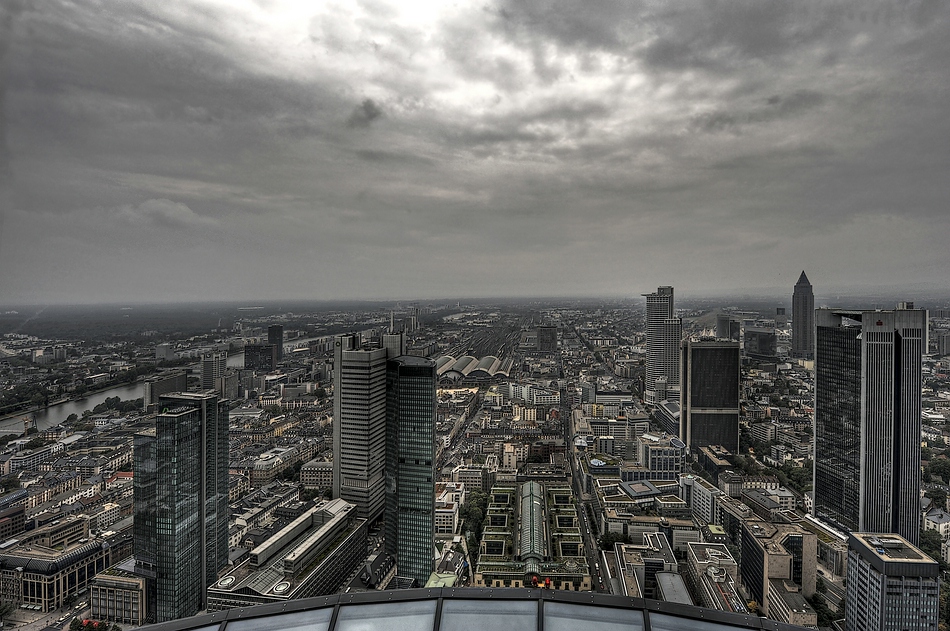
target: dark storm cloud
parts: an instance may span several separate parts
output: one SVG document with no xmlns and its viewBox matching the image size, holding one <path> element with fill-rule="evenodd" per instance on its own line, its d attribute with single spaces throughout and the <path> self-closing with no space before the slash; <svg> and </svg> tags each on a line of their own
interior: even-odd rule
<svg viewBox="0 0 950 631">
<path fill-rule="evenodd" d="M 374 121 L 384 115 L 382 109 L 371 99 L 365 99 L 361 104 L 355 107 L 347 120 L 347 126 L 353 128 L 366 128 Z"/>
<path fill-rule="evenodd" d="M 95 6 L 52 0 L 0 7 L 0 73 L 5 66 L 6 130 L 11 179 L 0 267 L 18 271 L 0 278 L 4 300 L 127 296 L 153 286 L 175 298 L 175 286 L 199 268 L 217 297 L 240 297 L 251 283 L 281 297 L 305 285 L 326 296 L 489 294 L 626 292 L 656 283 L 688 288 L 724 283 L 714 270 L 731 269 L 737 285 L 773 285 L 784 269 L 812 262 L 825 282 L 874 279 L 883 266 L 893 281 L 939 266 L 937 256 L 946 241 L 950 121 L 947 117 L 950 8 L 946 3 L 769 2 L 500 2 L 422 6 L 373 0 L 329 6 L 298 3 L 217 6 L 203 0 L 143 5 L 107 0 Z M 912 266 L 900 262 L 908 250 L 922 259 Z"/>
</svg>

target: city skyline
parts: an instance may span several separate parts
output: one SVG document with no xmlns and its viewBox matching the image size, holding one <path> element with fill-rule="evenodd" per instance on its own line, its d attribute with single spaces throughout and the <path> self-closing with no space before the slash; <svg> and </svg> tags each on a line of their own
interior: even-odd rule
<svg viewBox="0 0 950 631">
<path fill-rule="evenodd" d="M 7 1 L 0 10 L 0 250 L 0 293 L 7 304 L 236 299 L 274 300 L 306 293 L 329 299 L 424 296 L 631 295 L 666 282 L 685 292 L 789 287 L 802 267 L 827 291 L 851 285 L 935 286 L 943 282 L 947 182 L 945 53 L 950 9 L 940 3 L 806 5 L 712 4 L 689 8 L 617 3 L 592 12 L 579 6 L 364 4 L 316 8 L 288 3 L 216 5 L 195 0 L 170 6 L 33 4 Z M 406 273 L 424 266 L 432 272 L 424 276 Z"/>
</svg>

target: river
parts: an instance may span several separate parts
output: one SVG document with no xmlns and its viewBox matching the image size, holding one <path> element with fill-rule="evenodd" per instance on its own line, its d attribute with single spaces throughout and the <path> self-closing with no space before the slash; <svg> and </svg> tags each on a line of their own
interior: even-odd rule
<svg viewBox="0 0 950 631">
<path fill-rule="evenodd" d="M 136 399 L 144 396 L 144 383 L 139 382 L 135 384 L 117 386 L 101 392 L 94 393 L 82 399 L 69 401 L 54 405 L 34 413 L 38 430 L 42 431 L 63 422 L 71 414 L 81 415 L 86 410 L 91 410 L 107 398 L 117 396 L 122 400 Z M 0 421 L 0 435 L 13 433 L 20 434 L 23 430 L 22 414 Z"/>
<path fill-rule="evenodd" d="M 107 398 L 117 396 L 122 400 L 136 399 L 144 396 L 144 383 L 139 382 L 135 384 L 119 386 L 90 395 L 83 399 L 68 401 L 34 412 L 37 428 L 41 431 L 62 423 L 71 414 L 81 415 L 86 410 L 91 410 Z M 20 434 L 23 430 L 22 413 L 12 417 L 0 420 L 0 435 L 13 433 Z M 326 336 L 293 339 L 285 342 L 284 347 L 285 353 L 306 345 L 311 341 L 321 339 Z M 229 368 L 244 369 L 244 352 L 239 352 L 229 356 L 227 362 Z"/>
</svg>

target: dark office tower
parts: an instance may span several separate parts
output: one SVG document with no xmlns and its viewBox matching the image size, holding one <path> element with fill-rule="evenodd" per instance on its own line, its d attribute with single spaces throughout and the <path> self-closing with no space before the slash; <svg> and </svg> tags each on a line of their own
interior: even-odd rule
<svg viewBox="0 0 950 631">
<path fill-rule="evenodd" d="M 133 546 L 137 569 L 148 578 L 147 608 L 153 621 L 162 622 L 194 615 L 206 606 L 206 588 L 216 580 L 218 571 L 228 563 L 228 407 L 214 392 L 192 393 L 181 392 L 161 396 L 159 402 L 162 412 L 157 415 L 154 427 L 134 436 L 134 501 Z"/>
<path fill-rule="evenodd" d="M 668 388 L 675 391 L 679 388 L 679 348 L 682 335 L 682 320 L 674 316 L 674 303 L 673 288 L 668 286 L 658 287 L 657 293 L 645 294 L 646 300 L 646 368 L 645 399 L 648 404 L 660 403 L 656 399 L 655 386 L 657 377 L 666 377 Z"/>
<path fill-rule="evenodd" d="M 283 360 L 283 349 L 284 333 L 282 325 L 272 325 L 268 327 L 268 345 L 274 346 L 276 349 L 276 361 L 279 362 Z"/>
<path fill-rule="evenodd" d="M 201 375 L 201 386 L 202 390 L 211 390 L 216 388 L 216 380 L 224 376 L 227 366 L 227 352 L 223 351 L 213 351 L 202 354 Z"/>
<path fill-rule="evenodd" d="M 335 338 L 334 345 L 333 498 L 341 498 L 357 506 L 358 517 L 373 521 L 383 514 L 385 500 L 384 477 L 386 460 L 386 363 L 388 358 L 406 354 L 402 334 L 383 335 L 382 347 L 363 349 L 359 335 L 342 335 Z"/>
<path fill-rule="evenodd" d="M 792 348 L 791 353 L 792 357 L 810 359 L 814 358 L 815 332 L 814 290 L 803 270 L 794 288 L 792 300 Z"/>
<path fill-rule="evenodd" d="M 244 357 L 244 368 L 247 370 L 268 371 L 275 370 L 277 363 L 277 347 L 270 344 L 251 344 L 245 346 Z"/>
<path fill-rule="evenodd" d="M 538 351 L 544 353 L 553 353 L 557 351 L 557 328 L 554 326 L 550 326 L 542 325 L 537 328 L 537 339 Z"/>
<path fill-rule="evenodd" d="M 404 356 L 387 360 L 386 485 L 385 534 L 387 551 L 397 559 L 398 575 L 415 579 L 422 587 L 433 572 L 435 470 L 434 455 L 437 374 L 434 361 L 419 357 Z"/>
<path fill-rule="evenodd" d="M 820 309 L 816 313 L 814 507 L 815 515 L 842 530 L 898 534 L 914 544 L 918 539 L 920 520 L 919 510 L 922 355 L 927 344 L 926 312 L 921 310 L 867 311 L 848 311 Z"/>
<path fill-rule="evenodd" d="M 738 451 L 739 432 L 740 351 L 738 342 L 728 341 L 696 341 L 686 340 L 681 345 L 680 438 L 694 455 L 703 446 L 721 445 L 734 453 Z"/>
</svg>

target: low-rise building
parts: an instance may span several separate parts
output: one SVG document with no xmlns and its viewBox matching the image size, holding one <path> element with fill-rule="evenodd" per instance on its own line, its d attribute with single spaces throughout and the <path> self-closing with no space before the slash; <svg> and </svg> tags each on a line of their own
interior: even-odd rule
<svg viewBox="0 0 950 631">
<path fill-rule="evenodd" d="M 366 520 L 358 518 L 353 505 L 339 498 L 309 509 L 252 549 L 247 560 L 234 568 L 208 589 L 208 610 L 214 611 L 290 600 L 333 593 L 360 564 L 366 554 L 367 536 Z"/>
<path fill-rule="evenodd" d="M 641 543 L 635 544 L 616 543 L 614 549 L 621 587 L 625 596 L 644 598 L 657 598 L 656 574 L 660 572 L 677 572 L 677 563 L 671 545 L 663 533 L 655 532 L 643 535 Z"/>
<path fill-rule="evenodd" d="M 687 575 L 701 606 L 713 609 L 742 613 L 748 612 L 745 602 L 738 590 L 738 565 L 725 545 L 712 543 L 689 543 L 687 554 Z"/>
<path fill-rule="evenodd" d="M 90 615 L 92 619 L 137 626 L 144 624 L 147 619 L 147 596 L 146 577 L 136 573 L 134 569 L 135 564 L 133 556 L 98 573 L 90 584 L 89 591 Z"/>
<path fill-rule="evenodd" d="M 333 462 L 329 461 L 311 460 L 302 466 L 300 472 L 300 481 L 305 489 L 327 489 L 332 488 Z"/>
<path fill-rule="evenodd" d="M 763 614 L 770 618 L 780 620 L 793 609 L 799 618 L 804 619 L 812 613 L 801 613 L 801 603 L 791 585 L 797 585 L 802 596 L 808 598 L 815 594 L 817 573 L 817 539 L 815 534 L 795 524 L 775 524 L 753 517 L 743 521 L 741 540 L 741 562 L 740 575 L 751 596 L 759 605 Z"/>
<path fill-rule="evenodd" d="M 101 540 L 85 538 L 74 543 L 62 543 L 60 547 L 50 547 L 44 539 L 28 543 L 7 542 L 0 545 L 0 600 L 17 606 L 34 605 L 44 612 L 50 612 L 63 606 L 70 595 L 85 590 L 92 578 L 112 563 L 112 548 Z"/>
</svg>

